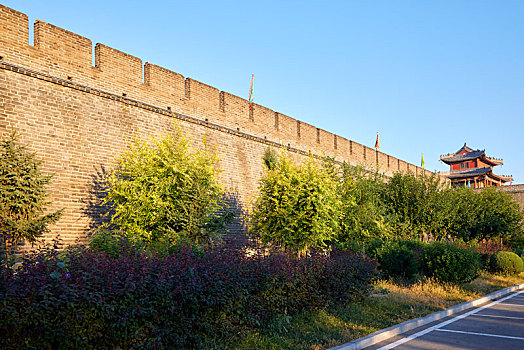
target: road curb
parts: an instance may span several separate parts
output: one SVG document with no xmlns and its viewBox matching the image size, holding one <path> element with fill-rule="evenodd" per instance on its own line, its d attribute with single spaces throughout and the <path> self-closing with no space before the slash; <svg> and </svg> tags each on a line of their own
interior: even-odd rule
<svg viewBox="0 0 524 350">
<path fill-rule="evenodd" d="M 524 283 L 505 288 L 487 295 L 452 307 L 423 317 L 407 321 L 402 323 L 376 332 L 367 336 L 339 346 L 329 349 L 330 350 L 360 350 L 406 332 L 465 310 L 498 298 L 519 289 L 524 288 Z"/>
</svg>

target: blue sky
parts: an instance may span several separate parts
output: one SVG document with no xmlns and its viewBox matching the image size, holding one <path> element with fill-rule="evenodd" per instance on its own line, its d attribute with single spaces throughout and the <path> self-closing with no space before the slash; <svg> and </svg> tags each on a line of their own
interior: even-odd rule
<svg viewBox="0 0 524 350">
<path fill-rule="evenodd" d="M 381 151 L 418 165 L 423 152 L 427 170 L 447 171 L 449 167 L 438 161 L 440 155 L 456 151 L 466 142 L 469 146 L 486 150 L 488 156 L 503 158 L 505 164 L 494 169 L 497 174 L 513 174 L 516 184 L 524 182 L 524 1 L 413 1 L 284 1 L 78 1 L 33 1 L 15 0 L 1 3 L 29 15 L 30 21 L 40 19 L 120 50 L 247 99 L 251 74 L 255 73 L 255 102 L 279 112 L 372 147 L 379 131 Z"/>
</svg>

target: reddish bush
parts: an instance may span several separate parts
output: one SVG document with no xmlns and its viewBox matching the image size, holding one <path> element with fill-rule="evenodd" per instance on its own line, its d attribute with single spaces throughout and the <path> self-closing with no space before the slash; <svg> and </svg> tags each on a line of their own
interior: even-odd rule
<svg viewBox="0 0 524 350">
<path fill-rule="evenodd" d="M 483 269 L 489 269 L 489 258 L 498 252 L 503 251 L 512 251 L 511 246 L 507 245 L 500 241 L 490 240 L 483 240 L 479 242 L 472 241 L 467 243 L 461 242 L 456 244 L 458 247 L 467 249 L 470 248 L 480 253 L 481 257 L 481 264 Z"/>
<path fill-rule="evenodd" d="M 171 255 L 161 256 L 127 246 L 115 257 L 83 247 L 60 252 L 53 249 L 42 250 L 29 257 L 14 274 L 4 271 L 1 276 L 0 295 L 4 301 L 0 306 L 0 348 L 202 348 L 215 340 L 239 336 L 252 327 L 267 327 L 277 316 L 338 303 L 347 303 L 364 295 L 375 275 L 376 265 L 368 259 L 346 252 L 333 252 L 329 255 L 314 254 L 303 259 L 286 253 L 258 254 L 247 257 L 241 250 L 220 248 L 208 249 L 199 253 L 184 245 Z"/>
<path fill-rule="evenodd" d="M 483 255 L 486 254 L 490 256 L 499 251 L 511 251 L 512 249 L 510 245 L 506 245 L 502 242 L 493 240 L 484 240 L 479 242 L 459 243 L 456 245 L 462 248 L 471 248 Z"/>
</svg>

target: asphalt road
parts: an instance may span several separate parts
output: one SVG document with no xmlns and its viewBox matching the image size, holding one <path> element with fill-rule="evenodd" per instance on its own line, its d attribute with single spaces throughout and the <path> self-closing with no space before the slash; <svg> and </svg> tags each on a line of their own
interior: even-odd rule
<svg viewBox="0 0 524 350">
<path fill-rule="evenodd" d="M 427 325 L 366 348 L 370 350 L 375 349 L 385 350 L 390 349 L 403 350 L 428 349 L 445 350 L 456 349 L 517 350 L 524 350 L 524 289 L 520 289 L 496 300 Z"/>
</svg>

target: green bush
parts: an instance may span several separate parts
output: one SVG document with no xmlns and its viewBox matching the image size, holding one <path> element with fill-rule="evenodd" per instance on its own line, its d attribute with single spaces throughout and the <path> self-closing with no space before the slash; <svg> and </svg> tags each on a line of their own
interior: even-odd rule
<svg viewBox="0 0 524 350">
<path fill-rule="evenodd" d="M 364 244 L 364 253 L 372 259 L 377 260 L 377 258 L 383 246 L 387 245 L 388 241 L 387 240 L 379 239 L 374 239 Z"/>
<path fill-rule="evenodd" d="M 518 248 L 516 248 L 512 251 L 519 256 L 524 260 L 524 249 Z"/>
<path fill-rule="evenodd" d="M 342 246 L 352 241 L 366 242 L 378 238 L 390 238 L 392 232 L 391 228 L 384 215 L 384 207 L 380 202 L 380 194 L 384 187 L 384 177 L 377 172 L 371 173 L 360 166 L 352 166 L 345 163 L 341 166 L 340 177 L 340 188 L 339 192 L 342 202 L 340 225 L 340 232 L 338 240 Z"/>
<path fill-rule="evenodd" d="M 399 237 L 412 238 L 420 238 L 428 234 L 435 234 L 441 231 L 444 220 L 441 216 L 442 211 L 437 209 L 437 205 L 443 204 L 438 199 L 438 194 L 441 190 L 441 184 L 439 176 L 435 174 L 430 177 L 422 176 L 416 176 L 410 173 L 406 174 L 397 173 L 384 185 L 384 190 L 380 192 L 382 203 L 385 206 L 384 210 L 390 223 Z"/>
<path fill-rule="evenodd" d="M 512 232 L 506 237 L 507 239 L 508 244 L 516 249 L 519 249 L 524 252 L 524 224 L 521 222 L 520 228 Z M 520 254 L 521 258 L 524 254 Z"/>
<path fill-rule="evenodd" d="M 421 255 L 428 243 L 424 242 L 420 240 L 400 240 L 401 244 L 405 246 L 414 252 L 416 258 L 419 259 L 420 254 Z"/>
<path fill-rule="evenodd" d="M 25 240 L 32 243 L 48 230 L 47 226 L 57 221 L 61 215 L 61 211 L 45 214 L 48 203 L 46 199 L 47 195 L 45 187 L 50 183 L 51 177 L 43 175 L 40 170 L 41 163 L 35 159 L 35 154 L 29 153 L 25 147 L 17 144 L 16 133 L 12 132 L 10 137 L 0 142 L 0 253 L 0 261 L 6 265 L 12 264 L 17 245 L 21 241 Z"/>
<path fill-rule="evenodd" d="M 496 190 L 495 188 L 488 188 L 479 193 L 480 197 L 479 204 L 480 209 L 476 217 L 477 224 L 474 229 L 474 232 L 478 233 L 478 240 L 502 237 L 506 237 L 510 239 L 517 238 L 522 231 L 522 225 L 523 215 L 517 202 L 513 200 L 512 196 L 508 193 Z"/>
<path fill-rule="evenodd" d="M 117 158 L 117 165 L 109 180 L 108 194 L 105 201 L 111 203 L 113 211 L 111 222 L 132 240 L 153 244 L 160 241 L 165 241 L 172 244 L 182 241 L 207 243 L 217 238 L 224 226 L 224 218 L 230 217 L 221 202 L 224 192 L 217 179 L 217 156 L 209 150 L 204 141 L 204 147 L 193 151 L 190 140 L 185 137 L 180 130 L 175 129 L 174 133 L 159 139 L 153 139 L 148 143 L 137 138 L 121 156 Z"/>
<path fill-rule="evenodd" d="M 124 250 L 132 248 L 137 248 L 142 251 L 145 247 L 141 242 L 133 242 L 127 239 L 126 235 L 119 232 L 115 232 L 108 230 L 100 229 L 89 237 L 89 247 L 95 252 L 100 253 L 104 253 L 113 258 L 116 258 L 120 256 Z"/>
<path fill-rule="evenodd" d="M 382 271 L 387 275 L 391 277 L 399 277 L 409 279 L 413 278 L 416 275 L 418 268 L 414 253 L 408 247 L 396 244 L 397 245 L 392 245 L 386 246 L 384 250 L 381 252 L 379 261 Z"/>
<path fill-rule="evenodd" d="M 481 264 L 483 270 L 489 270 L 489 258 L 495 253 L 501 251 L 510 251 L 511 247 L 506 245 L 500 240 L 483 240 L 479 242 L 474 240 L 473 241 L 465 242 L 460 240 L 454 242 L 458 247 L 465 248 L 471 248 L 475 250 L 481 254 Z"/>
<path fill-rule="evenodd" d="M 517 202 L 513 201 L 510 194 L 491 188 L 484 189 L 480 192 L 476 192 L 470 189 L 463 188 L 461 189 L 449 190 L 442 194 L 442 201 L 447 202 L 440 210 L 446 216 L 448 223 L 445 233 L 468 242 L 474 241 L 479 242 L 485 240 L 504 238 L 514 247 L 518 247 L 524 243 L 522 225 L 523 215 Z"/>
<path fill-rule="evenodd" d="M 466 242 L 503 238 L 514 247 L 524 247 L 524 233 L 522 229 L 523 215 L 518 205 L 509 194 L 493 189 L 488 189 L 478 192 L 463 188 L 455 189 L 443 189 L 437 175 L 429 177 L 406 174 L 396 174 L 384 185 L 384 189 L 378 192 L 386 221 L 393 229 L 397 236 L 409 238 L 428 236 L 436 240 L 441 241 L 451 237 L 461 239 Z"/>
<path fill-rule="evenodd" d="M 315 160 L 311 157 L 299 165 L 295 164 L 284 155 L 276 160 L 268 156 L 269 152 L 265 157 L 267 170 L 260 183 L 260 193 L 254 204 L 250 220 L 250 230 L 264 242 L 305 253 L 309 248 L 320 248 L 325 246 L 328 241 L 334 240 L 338 231 L 341 202 L 337 192 L 338 186 L 337 179 L 332 168 Z M 269 163 L 268 159 L 272 159 Z"/>
<path fill-rule="evenodd" d="M 383 273 L 388 277 L 398 277 L 409 280 L 415 277 L 419 270 L 419 266 L 418 259 L 425 245 L 423 242 L 411 240 L 396 240 L 392 241 L 374 240 L 367 244 L 366 249 L 367 254 L 378 262 Z"/>
<path fill-rule="evenodd" d="M 460 248 L 454 245 L 445 243 L 433 243 L 426 246 L 421 256 L 420 260 L 421 268 L 426 276 L 436 278 L 442 282 L 461 283 L 466 283 L 475 279 L 480 274 L 481 265 L 480 254 L 472 249 L 468 249 Z"/>
<path fill-rule="evenodd" d="M 489 268 L 491 272 L 503 275 L 513 275 L 518 274 L 524 270 L 524 264 L 522 259 L 516 254 L 512 252 L 505 251 L 501 251 L 492 255 L 489 260 Z"/>
</svg>

